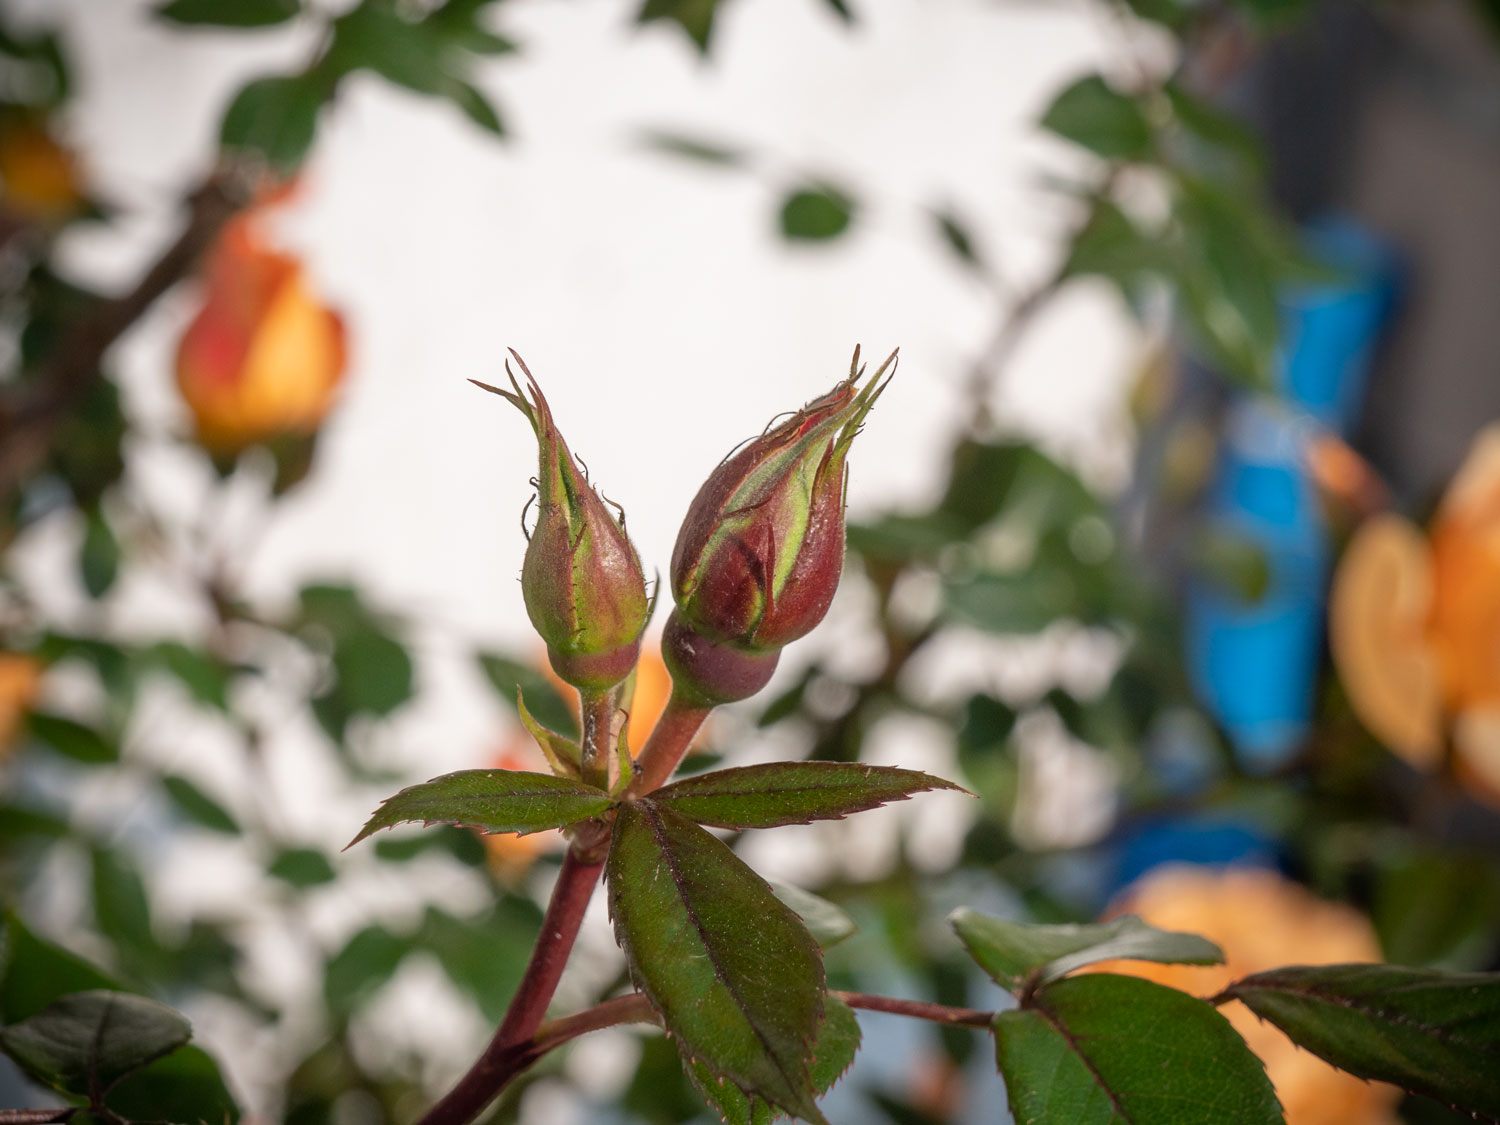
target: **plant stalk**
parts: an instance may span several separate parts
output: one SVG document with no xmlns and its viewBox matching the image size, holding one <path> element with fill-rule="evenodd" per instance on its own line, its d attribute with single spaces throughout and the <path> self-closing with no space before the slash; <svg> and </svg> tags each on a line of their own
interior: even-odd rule
<svg viewBox="0 0 1500 1125">
<path fill-rule="evenodd" d="M 690 747 L 693 739 L 711 711 L 711 707 L 685 702 L 675 690 L 637 760 L 635 777 L 629 789 L 629 796 L 641 796 L 659 788 L 667 782 Z"/>
</svg>

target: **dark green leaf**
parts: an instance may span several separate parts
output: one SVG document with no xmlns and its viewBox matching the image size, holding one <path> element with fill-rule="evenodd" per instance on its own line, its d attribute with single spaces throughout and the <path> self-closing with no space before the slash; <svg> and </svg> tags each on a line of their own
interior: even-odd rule
<svg viewBox="0 0 1500 1125">
<path fill-rule="evenodd" d="M 748 154 L 742 150 L 717 142 L 667 131 L 650 131 L 643 135 L 642 142 L 647 148 L 671 155 L 707 164 L 728 167 L 741 166 L 747 162 Z"/>
<path fill-rule="evenodd" d="M 1040 123 L 1043 127 L 1107 159 L 1137 160 L 1151 155 L 1152 130 L 1141 108 L 1134 99 L 1115 91 L 1096 73 L 1080 79 L 1062 91 L 1046 111 Z"/>
<path fill-rule="evenodd" d="M 113 1112 L 131 1121 L 201 1122 L 205 1125 L 233 1125 L 240 1120 L 239 1110 L 213 1058 L 199 1048 L 190 1045 L 179 1049 L 122 1079 L 106 1096 L 106 1104 Z"/>
<path fill-rule="evenodd" d="M 9 841 L 31 836 L 58 838 L 67 835 L 68 823 L 64 816 L 34 808 L 7 803 L 0 803 L 0 839 Z"/>
<path fill-rule="evenodd" d="M 1011 1110 L 1017 1121 L 1066 1123 L 1070 1125 L 1225 1125 L 1282 1125 L 1282 1114 L 1261 1063 L 1227 1021 L 1209 1005 L 1182 992 L 1140 979 L 1098 973 L 1063 980 L 1042 988 L 1034 997 L 1034 1007 L 1001 1012 L 995 1019 L 997 1061 L 1006 1084 Z"/>
<path fill-rule="evenodd" d="M 784 238 L 795 241 L 826 241 L 837 237 L 845 232 L 851 223 L 856 205 L 852 197 L 841 190 L 827 185 L 813 185 L 790 192 L 784 200 L 780 214 L 780 229 Z"/>
<path fill-rule="evenodd" d="M 1447 850 L 1398 848 L 1382 862 L 1371 914 L 1387 961 L 1396 964 L 1453 970 L 1483 969 L 1492 959 L 1500 923 L 1500 871 L 1487 855 L 1457 853 Z"/>
<path fill-rule="evenodd" d="M 940 208 L 932 212 L 932 217 L 945 244 L 960 262 L 972 269 L 983 272 L 984 267 L 967 224 L 952 209 Z"/>
<path fill-rule="evenodd" d="M 117 851 L 97 846 L 92 852 L 92 884 L 96 923 L 100 930 L 115 941 L 139 951 L 153 951 L 158 947 L 152 929 L 150 904 L 144 883 L 138 871 L 124 862 Z"/>
<path fill-rule="evenodd" d="M 1235 981 L 1222 995 L 1244 1002 L 1256 1015 L 1276 1025 L 1296 1043 L 1342 1069 L 1366 1079 L 1386 1081 L 1468 1111 L 1500 1120 L 1500 974 L 1452 974 L 1380 964 L 1282 968 Z"/>
<path fill-rule="evenodd" d="M 1059 925 L 1022 924 L 980 914 L 962 907 L 949 920 L 975 960 L 1003 987 L 1015 993 L 1052 981 L 1083 966 L 1114 959 L 1202 965 L 1221 964 L 1224 956 L 1216 945 L 1197 935 L 1158 930 L 1131 914 L 1101 924 Z"/>
<path fill-rule="evenodd" d="M 254 151 L 280 172 L 291 173 L 300 165 L 315 138 L 317 113 L 331 91 L 326 85 L 304 76 L 266 77 L 252 82 L 238 93 L 226 112 L 220 129 L 220 142 L 224 148 Z"/>
<path fill-rule="evenodd" d="M 462 771 L 445 775 L 406 789 L 385 801 L 349 846 L 377 831 L 406 821 L 456 824 L 489 832 L 512 832 L 524 834 L 565 826 L 601 814 L 612 805 L 608 794 L 580 782 L 547 774 L 497 769 Z"/>
<path fill-rule="evenodd" d="M 0 1029 L 0 1046 L 31 1078 L 65 1093 L 84 1096 L 107 1089 L 123 1076 L 184 1045 L 191 1036 L 191 1026 L 181 1014 L 153 1000 L 117 991 L 88 991 L 65 996 L 27 1020 Z"/>
<path fill-rule="evenodd" d="M 51 748 L 65 756 L 84 763 L 95 764 L 115 761 L 118 755 L 118 747 L 91 728 L 72 720 L 34 711 L 28 718 L 28 726 L 32 735 Z"/>
<path fill-rule="evenodd" d="M 850 1067 L 861 1042 L 861 1032 L 853 1011 L 837 997 L 829 995 L 825 997 L 824 1020 L 818 1032 L 810 1074 L 814 1088 L 819 1095 L 826 1093 Z M 700 1063 L 689 1063 L 688 1072 L 711 1109 L 717 1112 L 726 1125 L 770 1125 L 780 1115 L 761 1098 L 747 1095 L 734 1084 L 718 1082 L 710 1071 Z"/>
<path fill-rule="evenodd" d="M 818 948 L 802 923 L 726 845 L 671 809 L 644 799 L 620 806 L 606 868 L 611 916 L 634 981 L 657 1011 L 685 1057 L 699 1060 L 716 1081 L 724 1080 L 782 1110 L 822 1124 L 808 1067 L 823 1007 L 824 975 Z"/>
<path fill-rule="evenodd" d="M 918 792 L 940 789 L 964 791 L 953 783 L 915 771 L 850 763 L 814 761 L 773 763 L 715 771 L 678 781 L 653 793 L 652 799 L 699 823 L 738 830 L 810 823 L 821 819 L 837 819 L 893 801 L 904 800 Z"/>
<path fill-rule="evenodd" d="M 409 941 L 398 937 L 380 925 L 372 925 L 356 933 L 340 951 L 327 964 L 324 975 L 324 996 L 329 1009 L 335 1013 L 346 1014 L 371 995 L 393 975 L 402 960 L 412 947 Z"/>
<path fill-rule="evenodd" d="M 844 940 L 856 932 L 858 927 L 845 911 L 826 899 L 794 886 L 773 881 L 769 885 L 776 897 L 799 916 L 809 932 L 822 948 L 828 948 Z"/>
<path fill-rule="evenodd" d="M 157 17 L 181 24 L 247 28 L 272 26 L 286 21 L 298 14 L 300 6 L 298 0 L 172 0 L 156 9 Z"/>
<path fill-rule="evenodd" d="M 495 136 L 505 136 L 506 130 L 500 115 L 486 95 L 471 83 L 457 78 L 444 85 L 444 95 L 462 110 L 469 119 Z"/>
<path fill-rule="evenodd" d="M 579 733 L 575 709 L 540 671 L 529 665 L 492 653 L 480 653 L 478 659 L 481 669 L 508 707 L 515 708 L 518 689 L 523 693 L 528 709 L 541 724 L 573 741 L 578 739 Z"/>
<path fill-rule="evenodd" d="M 72 953 L 33 934 L 13 912 L 6 911 L 0 936 L 0 1023 L 16 1023 L 30 1018 L 67 994 L 99 989 L 117 989 L 119 984 L 102 971 Z"/>
<path fill-rule="evenodd" d="M 636 22 L 643 25 L 658 20 L 664 20 L 678 25 L 704 55 L 708 52 L 719 0 L 646 0 L 636 16 Z"/>
<path fill-rule="evenodd" d="M 826 6 L 831 9 L 838 18 L 847 25 L 853 25 L 856 21 L 856 15 L 845 0 L 823 0 Z"/>
<path fill-rule="evenodd" d="M 221 661 L 209 654 L 175 641 L 164 641 L 153 646 L 149 652 L 150 658 L 175 677 L 200 701 L 221 710 L 227 708 L 228 671 Z"/>
<path fill-rule="evenodd" d="M 169 776 L 162 779 L 163 787 L 177 809 L 194 822 L 213 831 L 228 834 L 238 834 L 241 830 L 235 818 L 217 802 L 192 783 L 179 776 Z"/>
<path fill-rule="evenodd" d="M 450 65 L 458 61 L 450 56 L 450 44 L 425 23 L 405 18 L 394 3 L 367 0 L 350 10 L 335 22 L 335 39 L 330 51 L 339 70 L 369 69 L 393 83 L 423 94 L 440 94 L 450 74 Z"/>
<path fill-rule="evenodd" d="M 401 644 L 386 634 L 370 629 L 339 638 L 334 649 L 333 662 L 338 674 L 338 693 L 350 713 L 367 713 L 377 716 L 385 716 L 410 699 L 413 689 L 413 667 L 409 656 Z"/>
<path fill-rule="evenodd" d="M 493 912 L 475 919 L 462 919 L 430 907 L 421 934 L 422 945 L 436 955 L 445 972 L 457 987 L 475 1000 L 486 1020 L 496 1023 L 502 1018 L 522 978 L 541 921 L 540 910 L 527 899 L 502 898 Z"/>
<path fill-rule="evenodd" d="M 102 511 L 95 507 L 85 514 L 85 532 L 79 555 L 79 572 L 85 590 L 94 600 L 102 597 L 112 586 L 117 576 L 121 559 L 120 545 Z"/>
<path fill-rule="evenodd" d="M 328 883 L 337 879 L 337 874 L 327 856 L 318 849 L 300 847 L 282 850 L 267 867 L 268 873 L 296 887 L 309 887 Z"/>
<path fill-rule="evenodd" d="M 486 862 L 485 848 L 479 836 L 469 829 L 447 826 L 440 826 L 426 831 L 381 838 L 374 843 L 375 854 L 381 859 L 392 862 L 407 862 L 422 854 L 437 851 L 446 852 L 469 866 L 479 866 Z"/>
</svg>

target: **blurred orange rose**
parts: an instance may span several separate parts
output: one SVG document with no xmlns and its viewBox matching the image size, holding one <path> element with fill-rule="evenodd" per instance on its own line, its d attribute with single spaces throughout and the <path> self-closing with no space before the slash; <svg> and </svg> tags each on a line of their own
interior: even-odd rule
<svg viewBox="0 0 1500 1125">
<path fill-rule="evenodd" d="M 1159 867 L 1132 886 L 1111 913 L 1134 913 L 1162 929 L 1199 933 L 1221 946 L 1227 962 L 1222 966 L 1159 965 L 1139 962 L 1108 962 L 1091 968 L 1141 977 L 1200 996 L 1211 996 L 1241 976 L 1290 964 L 1308 965 L 1381 961 L 1377 938 L 1368 920 L 1349 907 L 1324 901 L 1272 871 L 1256 869 L 1213 869 L 1189 865 Z M 1262 1022 L 1236 1001 L 1220 1009 L 1264 1063 L 1284 1109 L 1287 1125 L 1395 1125 L 1400 1090 L 1382 1083 L 1369 1083 L 1332 1067 L 1298 1048 L 1271 1024 Z"/>
<path fill-rule="evenodd" d="M 630 715 L 627 739 L 632 755 L 639 753 L 648 735 L 665 708 L 671 689 L 671 678 L 660 655 L 658 642 L 645 643 L 634 676 L 632 697 L 624 708 Z M 513 882 L 527 871 L 539 854 L 561 846 L 562 837 L 560 832 L 544 832 L 520 836 L 509 833 L 488 834 L 483 836 L 492 870 L 504 881 Z M 543 754 L 527 734 L 519 732 L 506 742 L 495 758 L 491 768 L 544 771 L 548 768 Z M 576 711 L 578 701 L 576 690 L 558 679 L 544 655 L 537 663 L 560 693 Z"/>
<path fill-rule="evenodd" d="M 34 657 L 24 654 L 0 652 L 0 758 L 7 756 L 13 747 L 28 712 L 37 699 L 40 690 L 42 670 L 41 665 Z"/>
<path fill-rule="evenodd" d="M 184 334 L 177 355 L 175 380 L 193 416 L 199 442 L 213 454 L 231 457 L 249 446 L 282 438 L 312 437 L 332 406 L 346 368 L 345 332 L 341 318 L 317 300 L 297 259 L 265 247 L 256 228 L 257 211 L 234 219 L 224 230 L 206 268 L 203 305 Z"/>
<path fill-rule="evenodd" d="M 1455 766 L 1479 794 L 1500 804 L 1500 424 L 1482 431 L 1441 503 L 1427 535 L 1401 516 L 1383 515 L 1365 522 L 1352 539 L 1336 573 L 1330 609 L 1330 637 L 1335 663 L 1356 713 L 1375 735 L 1415 767 L 1431 768 L 1441 764 L 1445 732 L 1451 737 Z"/>
<path fill-rule="evenodd" d="M 54 139 L 41 119 L 29 116 L 9 116 L 0 122 L 0 203 L 9 214 L 46 226 L 58 225 L 84 207 L 87 201 L 81 189 L 77 164 L 73 154 Z"/>
</svg>

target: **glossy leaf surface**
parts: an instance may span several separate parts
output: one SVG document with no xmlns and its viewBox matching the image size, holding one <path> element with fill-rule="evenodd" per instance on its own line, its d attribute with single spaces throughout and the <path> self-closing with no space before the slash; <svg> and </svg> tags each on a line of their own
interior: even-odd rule
<svg viewBox="0 0 1500 1125">
<path fill-rule="evenodd" d="M 118 1079 L 187 1043 L 192 1029 L 182 1014 L 154 1000 L 121 992 L 98 990 L 66 995 L 25 1021 L 0 1029 L 0 1046 L 31 1078 L 64 1092 L 83 1096 L 109 1089 Z"/>
</svg>

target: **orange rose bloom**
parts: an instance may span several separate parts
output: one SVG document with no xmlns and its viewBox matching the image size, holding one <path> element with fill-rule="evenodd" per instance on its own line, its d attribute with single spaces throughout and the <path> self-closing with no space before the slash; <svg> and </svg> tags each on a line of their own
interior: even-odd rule
<svg viewBox="0 0 1500 1125">
<path fill-rule="evenodd" d="M 58 225 L 77 212 L 84 203 L 75 158 L 71 152 L 56 142 L 40 119 L 20 117 L 8 119 L 0 129 L 0 184 L 4 185 L 0 198 L 5 209 L 13 214 L 46 226 Z"/>
<path fill-rule="evenodd" d="M 1158 867 L 1132 886 L 1111 913 L 1134 913 L 1158 928 L 1202 934 L 1222 947 L 1226 960 L 1223 966 L 1160 965 L 1140 962 L 1108 962 L 1092 969 L 1141 977 L 1203 997 L 1212 996 L 1236 978 L 1290 964 L 1311 965 L 1382 960 L 1371 923 L 1351 908 L 1319 899 L 1299 885 L 1262 869 L 1214 869 L 1189 865 Z M 1261 1021 L 1238 1001 L 1219 1008 L 1264 1064 L 1285 1112 L 1287 1125 L 1395 1125 L 1400 1090 L 1384 1083 L 1370 1083 L 1334 1068 L 1296 1046 L 1272 1025 Z"/>
<path fill-rule="evenodd" d="M 176 383 L 193 416 L 199 442 L 212 453 L 231 457 L 248 446 L 281 437 L 313 435 L 333 404 L 347 364 L 342 318 L 316 300 L 298 260 L 265 247 L 256 231 L 254 211 L 228 224 L 206 268 L 204 304 L 182 337 L 176 361 Z"/>
<path fill-rule="evenodd" d="M 0 652 L 0 757 L 6 756 L 13 746 L 28 712 L 36 700 L 40 689 L 42 668 L 34 657 L 25 654 Z"/>
<path fill-rule="evenodd" d="M 1401 516 L 1383 515 L 1366 522 L 1350 542 L 1335 578 L 1330 613 L 1330 634 L 1335 663 L 1357 714 L 1376 736 L 1415 767 L 1430 768 L 1441 763 L 1445 727 L 1450 727 L 1456 766 L 1481 797 L 1500 803 L 1500 424 L 1483 430 L 1445 495 L 1427 535 Z"/>
</svg>

